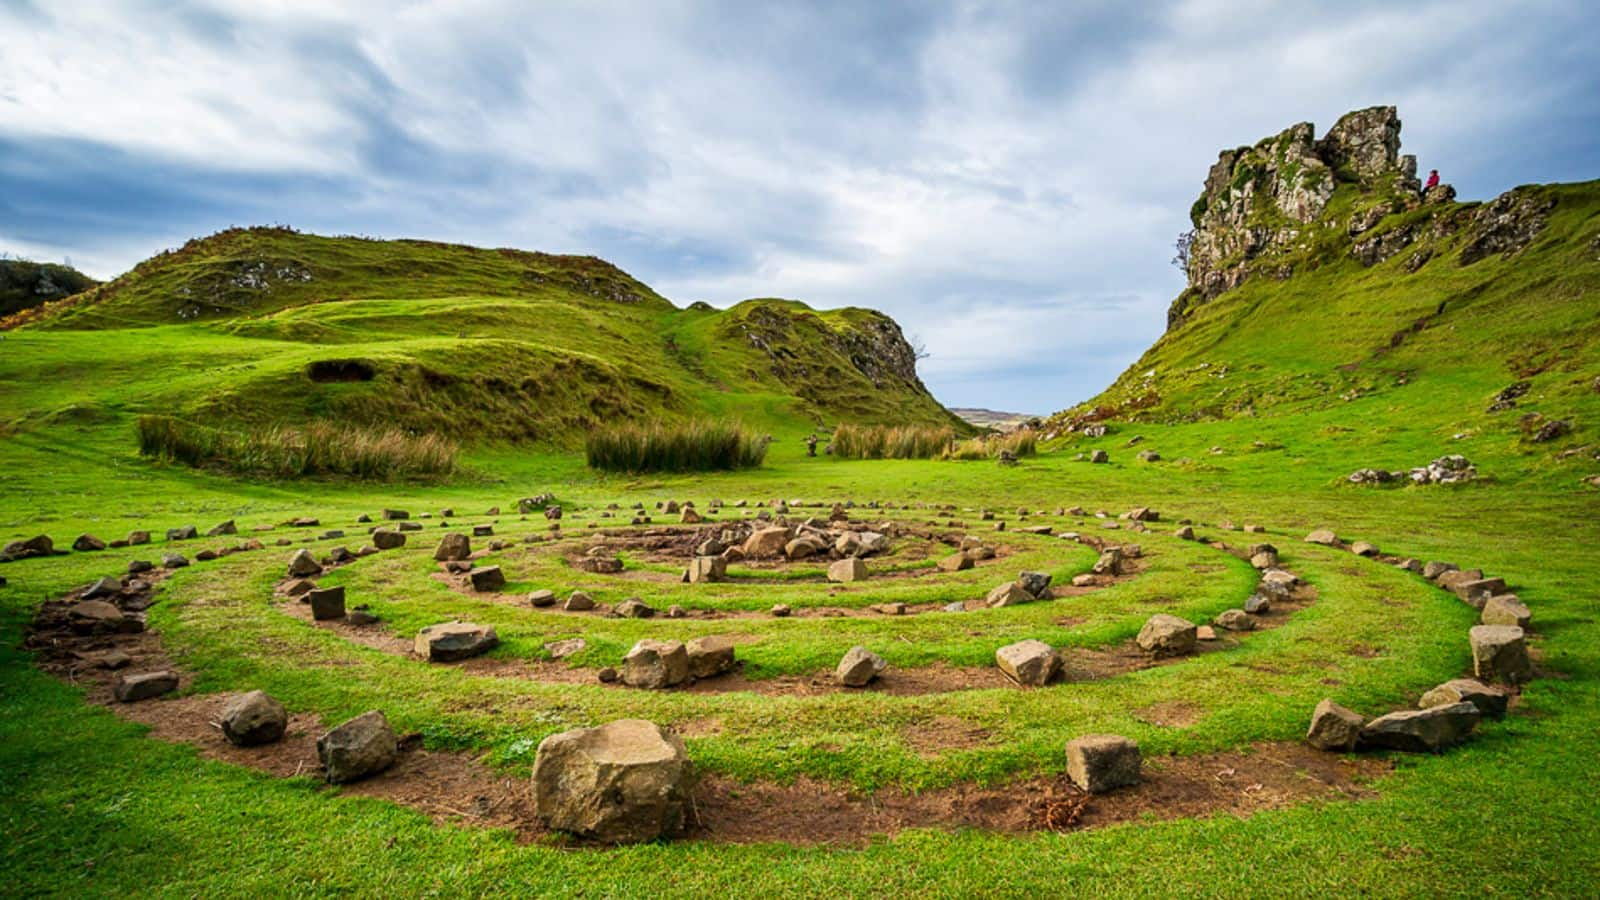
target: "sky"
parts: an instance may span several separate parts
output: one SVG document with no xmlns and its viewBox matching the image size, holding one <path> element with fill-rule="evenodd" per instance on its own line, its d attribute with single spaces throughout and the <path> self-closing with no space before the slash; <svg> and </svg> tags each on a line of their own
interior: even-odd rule
<svg viewBox="0 0 1600 900">
<path fill-rule="evenodd" d="M 1586 0 L 1295 3 L 1234 0 L 1107 2 L 687 2 L 180 0 L 0 0 L 0 253 L 71 264 L 104 279 L 159 251 L 232 225 L 284 224 L 319 233 L 422 238 L 605 257 L 681 305 L 780 296 L 822 307 L 863 306 L 889 312 L 928 354 L 919 371 L 945 404 L 1045 414 L 1093 396 L 1163 332 L 1166 307 L 1184 284 L 1171 247 L 1217 153 L 1309 120 L 1322 132 L 1343 112 L 1381 103 L 1400 107 L 1403 147 L 1470 199 L 1487 199 L 1516 184 L 1600 178 L 1600 5 Z"/>
</svg>

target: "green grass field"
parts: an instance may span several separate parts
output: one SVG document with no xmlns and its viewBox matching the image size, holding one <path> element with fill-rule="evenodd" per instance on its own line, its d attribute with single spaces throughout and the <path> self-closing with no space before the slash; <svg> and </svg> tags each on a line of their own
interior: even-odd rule
<svg viewBox="0 0 1600 900">
<path fill-rule="evenodd" d="M 1599 882 L 1600 624 L 1596 619 L 1596 421 L 1600 421 L 1595 183 L 1564 187 L 1547 231 L 1520 256 L 1460 266 L 1442 254 L 1416 272 L 1335 262 L 1284 282 L 1253 282 L 1202 308 L 1088 407 L 1120 408 L 1103 438 L 1058 433 L 1020 462 L 808 458 L 803 441 L 821 415 L 809 388 L 750 367 L 749 345 L 717 336 L 768 305 L 680 311 L 602 262 L 422 246 L 408 250 L 243 232 L 227 241 L 263 241 L 345 293 L 238 312 L 226 290 L 193 321 L 175 322 L 162 302 L 232 272 L 239 246 L 211 244 L 145 266 L 46 323 L 9 332 L 0 348 L 0 540 L 155 531 L 156 545 L 0 564 L 0 865 L 9 895 L 1026 895 L 1593 895 Z M 375 707 L 433 751 L 468 755 L 506 779 L 527 779 L 537 741 L 554 732 L 632 715 L 684 729 L 691 757 L 707 775 L 756 787 L 821 781 L 870 795 L 1011 784 L 1063 772 L 1065 740 L 1103 730 L 1135 737 L 1153 767 L 1300 741 L 1315 702 L 1326 696 L 1369 716 L 1412 705 L 1425 690 L 1471 670 L 1466 633 L 1476 614 L 1446 591 L 1391 565 L 1301 540 L 1322 526 L 1400 556 L 1451 561 L 1502 576 L 1534 612 L 1532 644 L 1541 672 L 1508 716 L 1441 756 L 1400 755 L 1361 799 L 1293 803 L 1246 816 L 1147 816 L 1110 827 L 1014 834 L 923 826 L 835 845 L 698 839 L 609 849 L 520 840 L 514 830 L 436 822 L 413 808 L 206 758 L 86 699 L 86 687 L 46 675 L 20 647 L 38 604 L 161 553 L 165 528 L 237 520 L 241 537 L 184 542 L 185 554 L 259 535 L 269 547 L 184 568 L 162 583 L 148 620 L 195 697 L 264 688 L 320 728 Z M 677 561 L 625 548 L 623 574 L 592 575 L 573 568 L 599 530 L 625 523 L 635 502 L 725 500 L 712 521 L 743 520 L 772 498 L 855 502 L 854 517 L 1004 547 L 1001 558 L 957 574 L 931 568 L 948 546 L 900 537 L 866 582 L 827 585 L 820 564 L 732 565 L 727 584 L 679 584 Z M 249 480 L 139 457 L 133 419 L 147 413 L 242 423 L 350 412 L 460 438 L 465 449 L 452 476 L 435 481 Z M 1246 600 L 1257 576 L 1234 555 L 1171 534 L 1179 518 L 1236 547 L 1265 539 L 1316 589 L 1315 602 L 1197 657 L 1024 691 L 992 680 L 995 648 L 1031 636 L 1078 654 L 1115 653 L 1155 611 L 1203 621 Z M 597 384 L 624 409 L 672 410 L 741 419 L 775 437 L 760 468 L 704 474 L 606 474 L 587 469 L 577 447 Z M 291 549 L 269 545 L 283 535 L 319 553 L 365 540 L 357 517 L 391 506 L 434 514 L 407 543 L 324 575 L 382 618 L 366 640 L 313 624 L 273 593 Z M 651 692 L 604 686 L 591 676 L 641 638 L 737 634 L 744 668 L 733 689 Z M 1143 571 L 1099 589 L 1004 609 L 933 612 L 1034 568 L 1065 583 L 1095 562 L 1087 546 L 1018 530 L 1033 524 L 1142 545 Z M 431 556 L 446 507 L 454 529 L 493 522 L 510 584 L 500 596 L 473 595 L 443 581 Z M 547 410 L 525 432 L 482 381 L 550 350 L 596 358 L 600 381 L 554 377 Z M 478 667 L 430 664 L 398 650 L 420 628 L 454 616 L 496 626 L 502 642 Z M 799 692 L 857 643 L 932 689 Z M 685 607 L 689 617 L 635 620 L 534 609 L 518 599 L 536 588 Z M 1481 477 L 1460 485 L 1361 487 L 1344 477 L 1360 467 L 1411 468 L 1450 452 L 1469 456 Z M 304 382 L 312 362 L 371 360 L 377 382 Z M 862 379 L 830 396 L 863 423 L 888 420 Z M 559 541 L 539 514 L 519 517 L 515 500 L 546 491 L 565 509 Z M 1535 443 L 1518 418 L 1532 412 L 1573 423 L 1570 435 Z M 1147 535 L 1104 526 L 1137 505 L 1162 512 Z M 631 292 L 638 303 L 599 311 L 571 294 Z M 1519 379 L 1532 382 L 1515 409 L 1488 412 L 1494 394 Z M 584 651 L 552 663 L 545 642 L 585 638 Z M 942 743 L 928 728 L 953 721 L 980 738 Z M 449 292 L 415 278 L 419 260 L 448 273 Z M 625 386 L 633 376 L 671 388 L 656 397 Z M 940 688 L 938 672 L 967 673 L 971 686 Z M 1265 525 L 1264 536 L 1223 530 L 1222 521 Z M 869 612 L 892 601 L 915 607 L 904 617 Z M 453 378 L 407 382 L 416 364 Z M 618 356 L 615 341 L 648 340 L 648 348 Z M 523 277 L 538 285 L 524 300 L 508 296 Z M 283 525 L 297 515 L 321 519 L 316 529 Z M 1077 460 L 1105 449 L 1109 465 Z"/>
</svg>

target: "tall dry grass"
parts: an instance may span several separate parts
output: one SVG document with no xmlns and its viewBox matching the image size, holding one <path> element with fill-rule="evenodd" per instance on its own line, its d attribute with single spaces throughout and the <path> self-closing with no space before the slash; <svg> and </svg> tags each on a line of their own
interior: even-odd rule
<svg viewBox="0 0 1600 900">
<path fill-rule="evenodd" d="M 984 460 L 998 457 L 1003 450 L 1009 450 L 1017 458 L 1037 455 L 1037 435 L 1032 429 L 1023 428 L 1007 433 L 982 436 L 952 444 L 939 458 L 946 460 Z"/>
<path fill-rule="evenodd" d="M 586 443 L 587 464 L 594 469 L 632 473 L 730 470 L 760 466 L 766 455 L 769 439 L 758 435 L 739 424 L 698 420 L 684 423 L 627 424 L 597 428 L 588 435 Z"/>
<path fill-rule="evenodd" d="M 453 441 L 434 434 L 415 436 L 393 429 L 372 429 L 313 421 L 301 427 L 265 426 L 236 430 L 209 427 L 168 416 L 146 415 L 136 421 L 141 454 L 201 468 L 219 468 L 239 474 L 279 478 L 331 475 L 376 480 L 436 477 L 454 472 L 459 448 Z"/>
<path fill-rule="evenodd" d="M 947 426 L 861 426 L 844 424 L 837 427 L 831 440 L 833 456 L 850 459 L 927 459 L 936 457 L 945 452 L 956 440 L 956 430 Z"/>
</svg>

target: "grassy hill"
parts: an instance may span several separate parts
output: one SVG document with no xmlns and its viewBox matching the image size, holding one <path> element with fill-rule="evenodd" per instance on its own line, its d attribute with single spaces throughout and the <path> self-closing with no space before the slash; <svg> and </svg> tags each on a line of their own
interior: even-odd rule
<svg viewBox="0 0 1600 900">
<path fill-rule="evenodd" d="M 4 317 L 79 293 L 96 285 L 97 281 L 69 266 L 18 259 L 0 258 L 0 318 Z"/>
<path fill-rule="evenodd" d="M 597 259 L 433 243 L 315 236 L 275 227 L 222 232 L 143 262 L 125 275 L 78 296 L 14 317 L 0 377 L 19 387 L 0 402 L 0 421 L 15 431 L 54 417 L 104 423 L 151 411 L 205 422 L 255 425 L 327 420 L 449 435 L 465 443 L 528 441 L 570 447 L 593 425 L 613 421 L 702 416 L 735 417 L 759 427 L 793 430 L 841 421 L 953 423 L 916 376 L 914 355 L 891 318 L 863 309 L 817 311 L 795 301 L 751 300 L 723 312 L 700 303 L 682 310 L 611 264 Z M 43 369 L 57 373 L 47 385 L 26 377 Z"/>
</svg>

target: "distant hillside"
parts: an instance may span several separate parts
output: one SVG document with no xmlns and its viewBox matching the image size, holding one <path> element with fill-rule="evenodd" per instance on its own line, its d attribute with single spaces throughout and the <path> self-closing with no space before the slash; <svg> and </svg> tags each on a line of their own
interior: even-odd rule
<svg viewBox="0 0 1600 900">
<path fill-rule="evenodd" d="M 98 282 L 69 266 L 0 257 L 0 318 L 53 301 L 62 299 L 95 286 Z"/>
<path fill-rule="evenodd" d="M 1250 147 L 1223 151 L 1194 207 L 1187 288 L 1172 305 L 1168 332 L 1098 397 L 1051 417 L 1048 428 L 1064 433 L 1098 421 L 1177 422 L 1280 416 L 1352 407 L 1351 427 L 1436 426 L 1444 443 L 1451 435 L 1480 431 L 1527 444 L 1552 420 L 1568 423 L 1556 448 L 1593 442 L 1600 434 L 1600 182 L 1515 188 L 1489 203 L 1457 203 L 1448 184 L 1420 195 L 1411 158 L 1398 155 L 1400 122 L 1391 106 L 1350 113 L 1319 141 L 1307 122 Z"/>
<path fill-rule="evenodd" d="M 950 411 L 958 417 L 975 427 L 993 429 L 1004 431 L 1013 429 L 1036 417 L 1029 414 L 998 411 L 980 408 L 951 408 Z"/>
<path fill-rule="evenodd" d="M 915 355 L 892 318 L 865 309 L 816 310 L 793 300 L 750 300 L 722 312 L 700 303 L 682 310 L 613 265 L 598 259 L 415 241 L 387 241 L 307 235 L 281 228 L 228 230 L 148 260 L 110 283 L 11 320 L 69 356 L 80 352 L 102 380 L 116 380 L 115 367 L 137 355 L 130 349 L 88 362 L 112 333 L 124 349 L 157 341 L 171 359 L 130 370 L 115 390 L 137 396 L 119 407 L 211 421 L 269 423 L 325 419 L 443 433 L 468 442 L 521 440 L 573 445 L 588 428 L 608 421 L 701 416 L 740 418 L 755 426 L 804 428 L 837 422 L 956 423 L 931 396 L 915 372 Z"/>
</svg>

